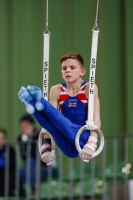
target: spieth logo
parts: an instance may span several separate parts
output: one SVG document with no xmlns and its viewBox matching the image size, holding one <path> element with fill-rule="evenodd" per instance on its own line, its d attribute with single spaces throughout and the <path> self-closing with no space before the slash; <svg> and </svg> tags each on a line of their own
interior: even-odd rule
<svg viewBox="0 0 133 200">
<path fill-rule="evenodd" d="M 77 107 L 77 100 L 75 98 L 74 100 L 70 100 L 68 104 L 68 107 Z"/>
</svg>

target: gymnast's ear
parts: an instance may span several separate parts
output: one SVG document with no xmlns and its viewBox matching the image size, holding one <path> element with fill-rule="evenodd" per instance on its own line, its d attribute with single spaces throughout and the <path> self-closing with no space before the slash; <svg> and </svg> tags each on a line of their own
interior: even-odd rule
<svg viewBox="0 0 133 200">
<path fill-rule="evenodd" d="M 60 72 L 60 73 L 62 77 L 62 69 Z"/>
<path fill-rule="evenodd" d="M 86 68 L 82 67 L 81 70 L 81 77 L 84 76 L 86 72 Z"/>
</svg>

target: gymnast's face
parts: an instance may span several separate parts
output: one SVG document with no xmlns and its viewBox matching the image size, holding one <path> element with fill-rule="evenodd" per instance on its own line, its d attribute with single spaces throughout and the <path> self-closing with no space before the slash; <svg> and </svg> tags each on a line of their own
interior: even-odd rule
<svg viewBox="0 0 133 200">
<path fill-rule="evenodd" d="M 72 59 L 70 58 L 62 62 L 61 67 L 61 74 L 63 78 L 66 82 L 75 82 L 85 74 L 86 70 L 86 69 L 82 67 L 78 60 Z"/>
</svg>

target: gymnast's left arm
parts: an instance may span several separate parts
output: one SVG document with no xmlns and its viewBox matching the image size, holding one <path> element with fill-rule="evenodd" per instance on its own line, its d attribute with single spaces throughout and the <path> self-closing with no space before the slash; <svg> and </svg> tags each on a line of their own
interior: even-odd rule
<svg viewBox="0 0 133 200">
<path fill-rule="evenodd" d="M 98 89 L 96 85 L 95 84 L 94 91 L 94 114 L 93 118 L 94 124 L 95 125 L 100 129 L 101 125 L 100 112 L 100 103 L 98 95 Z M 95 137 L 98 138 L 98 135 L 96 131 L 91 131 L 90 135 Z"/>
<path fill-rule="evenodd" d="M 89 140 L 88 138 L 87 144 L 89 144 L 91 148 L 84 146 L 84 147 L 81 154 L 79 155 L 81 159 L 86 160 L 90 160 L 95 151 L 97 147 L 97 143 L 96 145 L 97 141 L 98 135 L 96 131 L 92 130 L 90 132 Z M 98 89 L 96 85 L 95 84 L 94 91 L 94 118 L 93 116 L 94 125 L 96 125 L 100 130 L 101 125 L 100 114 L 100 104 L 98 94 Z M 88 92 L 88 89 L 87 90 Z"/>
</svg>

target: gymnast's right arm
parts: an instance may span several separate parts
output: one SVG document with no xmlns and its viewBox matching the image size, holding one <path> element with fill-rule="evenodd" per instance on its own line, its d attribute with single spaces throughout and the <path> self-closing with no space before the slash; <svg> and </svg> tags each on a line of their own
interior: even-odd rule
<svg viewBox="0 0 133 200">
<path fill-rule="evenodd" d="M 58 84 L 56 85 L 51 87 L 50 92 L 50 99 L 49 97 L 50 100 L 49 101 L 53 106 L 54 107 L 58 109 L 58 103 L 60 91 L 60 86 L 61 88 L 60 84 Z"/>
<path fill-rule="evenodd" d="M 58 84 L 59 85 L 52 86 L 52 88 L 50 90 L 49 102 L 53 105 L 52 106 L 56 108 L 57 110 L 58 108 L 58 101 L 60 90 L 60 85 Z M 55 143 L 53 138 L 47 130 L 42 128 L 41 133 L 42 131 L 42 135 L 40 132 L 40 136 L 39 139 L 40 137 L 39 143 L 40 141 L 39 147 L 40 145 L 40 154 L 42 150 L 45 149 L 45 145 L 42 145 L 42 140 L 46 140 L 44 139 L 48 138 L 46 139 L 51 138 L 52 142 L 53 140 L 52 145 L 52 149 L 55 149 Z M 45 162 L 48 166 L 51 162 L 51 152 L 47 151 L 49 152 L 46 152 L 42 154 L 41 153 L 41 158 L 43 162 Z M 53 161 L 55 158 L 55 154 L 52 158 Z"/>
</svg>

